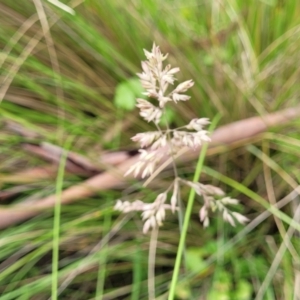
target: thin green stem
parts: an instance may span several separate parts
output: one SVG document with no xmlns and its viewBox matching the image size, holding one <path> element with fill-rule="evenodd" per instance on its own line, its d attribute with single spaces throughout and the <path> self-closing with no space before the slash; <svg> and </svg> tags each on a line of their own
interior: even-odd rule
<svg viewBox="0 0 300 300">
<path fill-rule="evenodd" d="M 108 244 L 106 243 L 101 250 L 101 255 L 99 261 L 96 292 L 95 300 L 101 300 L 103 296 L 106 272 L 106 267 L 108 252 Z M 111 213 L 110 211 L 104 214 L 103 229 L 103 235 L 105 238 L 105 235 L 109 233 L 109 229 L 111 228 Z"/>
<path fill-rule="evenodd" d="M 143 272 L 143 264 L 142 249 L 141 244 L 139 240 L 136 241 L 137 244 L 136 247 L 136 252 L 134 256 L 133 265 L 133 280 L 131 296 L 130 300 L 139 300 L 141 297 L 142 284 Z"/>
<path fill-rule="evenodd" d="M 52 263 L 52 283 L 51 300 L 57 300 L 58 294 L 58 276 L 59 254 L 60 230 L 60 225 L 61 203 L 61 197 L 63 186 L 63 181 L 65 168 L 67 157 L 67 151 L 63 151 L 60 161 L 56 182 L 56 200 L 54 210 L 53 233 L 53 240 Z M 68 150 L 74 137 L 67 139 L 65 146 Z"/>
<path fill-rule="evenodd" d="M 181 262 L 184 249 L 187 232 L 190 221 L 191 214 L 194 201 L 195 197 L 195 192 L 192 188 L 189 195 L 188 203 L 185 214 L 182 231 L 181 234 L 177 254 L 173 274 L 170 288 L 170 292 L 167 300 L 173 300 L 175 296 L 176 286 L 178 279 Z M 202 169 L 208 145 L 206 142 L 202 147 L 198 161 L 195 174 L 194 175 L 193 182 L 198 182 Z M 208 131 L 213 131 L 217 124 L 220 119 L 221 115 L 219 113 L 214 119 Z"/>
<path fill-rule="evenodd" d="M 155 261 L 157 245 L 158 233 L 158 228 L 154 228 L 151 234 L 151 238 L 149 247 L 148 266 L 148 299 L 151 300 L 155 300 Z"/>
</svg>

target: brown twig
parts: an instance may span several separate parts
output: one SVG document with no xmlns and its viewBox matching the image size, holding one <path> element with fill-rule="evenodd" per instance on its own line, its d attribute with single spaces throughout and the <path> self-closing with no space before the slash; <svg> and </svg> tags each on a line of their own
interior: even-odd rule
<svg viewBox="0 0 300 300">
<path fill-rule="evenodd" d="M 300 115 L 300 106 L 284 110 L 261 117 L 255 117 L 235 122 L 219 128 L 213 133 L 211 147 L 224 144 L 230 144 L 253 136 L 263 132 L 269 127 L 286 124 Z M 61 199 L 62 204 L 70 203 L 80 199 L 89 197 L 93 195 L 98 191 L 105 190 L 117 187 L 124 183 L 123 174 L 127 171 L 129 167 L 137 161 L 138 157 L 134 156 L 121 163 L 118 167 L 99 174 L 78 185 L 69 188 L 62 192 Z M 27 219 L 34 216 L 44 209 L 49 208 L 54 206 L 56 199 L 56 195 L 51 195 L 33 203 L 23 203 L 7 209 L 0 209 L 0 228 L 5 228 L 16 223 Z M 188 151 L 184 157 L 179 157 L 178 162 L 180 163 L 195 159 L 198 155 L 199 151 Z M 128 175 L 127 179 L 131 178 Z"/>
<path fill-rule="evenodd" d="M 47 165 L 47 166 L 36 167 L 32 167 L 10 175 L 1 175 L 0 177 L 0 181 L 3 183 L 14 183 L 23 184 L 34 183 L 38 181 L 36 180 L 49 179 L 54 179 L 57 173 L 57 171 L 58 167 L 56 166 L 51 165 L 51 166 Z"/>
</svg>

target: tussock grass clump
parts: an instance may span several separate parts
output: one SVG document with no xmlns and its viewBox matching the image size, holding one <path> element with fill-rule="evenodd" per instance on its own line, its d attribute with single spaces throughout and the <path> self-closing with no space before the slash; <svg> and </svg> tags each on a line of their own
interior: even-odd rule
<svg viewBox="0 0 300 300">
<path fill-rule="evenodd" d="M 114 102 L 115 92 L 122 85 L 124 101 L 133 103 L 141 88 L 134 85 L 144 48 L 149 49 L 154 39 L 164 53 L 169 53 L 168 62 L 179 67 L 178 81 L 193 77 L 194 85 L 189 91 L 190 100 L 165 111 L 171 128 L 182 127 L 200 116 L 213 120 L 216 115 L 221 115 L 218 126 L 240 120 L 298 106 L 299 100 L 300 3 L 296 1 L 155 1 L 63 1 L 75 11 L 73 15 L 47 1 L 1 1 L 0 6 L 0 102 L 0 160 L 1 212 L 12 211 L 18 216 L 17 204 L 22 204 L 22 212 L 35 209 L 40 199 L 56 194 L 58 200 L 62 191 L 83 182 L 101 170 L 115 170 L 116 165 L 104 164 L 100 158 L 120 149 L 130 158 L 135 152 L 134 145 L 127 142 L 138 132 L 150 132 L 154 128 L 138 117 L 135 110 L 127 110 Z M 299 239 L 293 228 L 297 228 L 299 177 L 299 119 L 278 127 L 237 142 L 208 149 L 201 175 L 201 184 L 217 186 L 232 198 L 240 199 L 243 206 L 237 208 L 238 212 L 245 214 L 252 220 L 248 225 L 232 227 L 216 215 L 211 218 L 209 227 L 202 231 L 198 214 L 203 206 L 200 197 L 195 199 L 183 250 L 184 254 L 175 291 L 177 299 L 219 299 L 292 299 L 298 296 Z M 116 200 L 127 196 L 149 203 L 170 186 L 171 171 L 166 170 L 143 191 L 138 181 L 100 192 L 63 206 L 57 200 L 55 212 L 52 207 L 40 211 L 33 218 L 0 230 L 0 299 L 64 299 L 148 299 L 148 259 L 149 237 L 140 232 L 143 224 L 138 215 L 121 215 L 112 209 Z M 154 284 L 157 299 L 166 299 L 170 288 L 180 235 L 176 216 L 170 213 L 158 233 L 156 251 Z M 195 171 L 195 161 L 188 160 L 177 168 L 178 176 L 191 183 Z M 62 148 L 91 161 L 94 168 L 82 168 L 78 158 L 70 160 Z M 63 155 L 45 155 L 45 143 L 57 146 Z M 189 186 L 181 185 L 182 208 L 188 198 Z"/>
</svg>

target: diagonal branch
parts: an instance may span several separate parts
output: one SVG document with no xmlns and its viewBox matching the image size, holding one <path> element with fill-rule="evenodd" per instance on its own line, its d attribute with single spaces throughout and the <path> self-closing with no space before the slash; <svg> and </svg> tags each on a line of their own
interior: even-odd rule
<svg viewBox="0 0 300 300">
<path fill-rule="evenodd" d="M 221 127 L 214 132 L 212 136 L 212 141 L 209 147 L 214 147 L 219 145 L 230 144 L 252 137 L 265 131 L 270 127 L 285 124 L 300 116 L 300 106 L 298 106 L 260 117 L 254 117 L 229 124 Z M 62 204 L 67 204 L 83 198 L 91 197 L 97 192 L 114 188 L 124 184 L 126 180 L 130 179 L 130 175 L 125 179 L 123 175 L 133 163 L 137 162 L 138 156 L 136 155 L 119 164 L 116 168 L 108 170 L 89 179 L 80 184 L 71 187 L 63 191 L 61 198 Z M 5 228 L 19 222 L 34 216 L 44 209 L 53 207 L 56 199 L 54 194 L 35 202 L 26 202 L 6 209 L 1 207 L 0 212 L 0 228 Z M 178 164 L 193 160 L 197 157 L 200 149 L 194 151 L 187 151 L 184 156 L 178 158 Z"/>
</svg>

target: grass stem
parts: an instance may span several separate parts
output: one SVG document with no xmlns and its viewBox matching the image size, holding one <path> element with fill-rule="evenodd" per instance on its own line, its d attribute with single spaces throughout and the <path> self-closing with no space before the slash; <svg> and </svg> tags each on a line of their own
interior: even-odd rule
<svg viewBox="0 0 300 300">
<path fill-rule="evenodd" d="M 60 230 L 60 225 L 61 203 L 61 197 L 63 186 L 63 181 L 66 163 L 67 157 L 67 151 L 63 151 L 60 162 L 56 182 L 56 201 L 54 209 L 53 233 L 53 239 L 52 262 L 52 279 L 51 300 L 57 300 L 58 294 L 58 278 L 59 256 Z M 73 138 L 69 138 L 66 142 L 65 149 L 69 149 Z"/>
<path fill-rule="evenodd" d="M 181 262 L 185 246 L 185 242 L 188 228 L 190 221 L 190 219 L 195 197 L 195 190 L 191 189 L 189 196 L 188 203 L 185 214 L 182 231 L 181 233 L 176 259 L 173 273 L 168 300 L 173 300 L 175 296 L 176 286 L 178 279 Z M 198 182 L 200 177 L 208 145 L 206 142 L 202 147 L 199 158 L 197 164 L 196 171 L 194 175 L 193 182 Z M 221 117 L 219 113 L 214 119 L 208 131 L 213 131 Z"/>
</svg>

